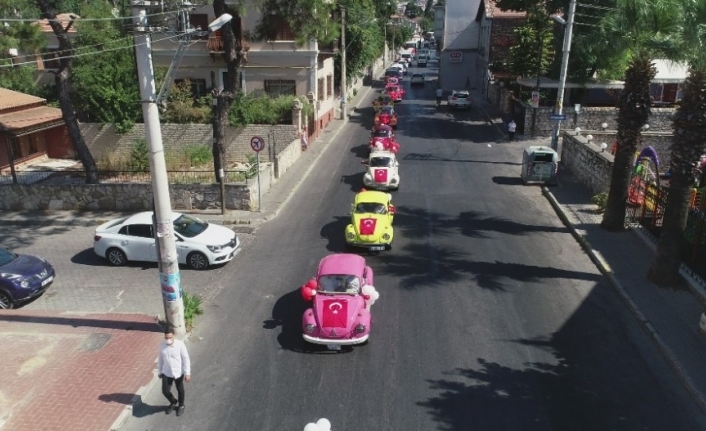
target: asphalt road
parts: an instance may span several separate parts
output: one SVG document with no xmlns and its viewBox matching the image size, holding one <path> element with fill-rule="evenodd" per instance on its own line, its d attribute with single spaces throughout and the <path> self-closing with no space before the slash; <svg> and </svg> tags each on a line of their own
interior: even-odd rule
<svg viewBox="0 0 706 431">
<path fill-rule="evenodd" d="M 187 272 L 185 282 L 213 292 L 190 340 L 194 379 L 187 387 L 187 411 L 185 417 L 164 416 L 162 396 L 156 386 L 125 427 L 129 430 L 302 430 L 305 424 L 327 416 L 335 430 L 706 430 L 703 417 L 639 325 L 558 219 L 538 187 L 522 186 L 519 177 L 521 143 L 497 143 L 495 133 L 477 110 L 453 112 L 434 106 L 433 85 L 411 89 L 398 108 L 402 183 L 392 200 L 397 207 L 394 250 L 366 258 L 375 272 L 375 285 L 381 296 L 372 309 L 374 321 L 369 345 L 333 355 L 309 348 L 301 340 L 300 319 L 305 307 L 297 288 L 314 274 L 319 259 L 330 253 L 344 251 L 343 233 L 354 194 L 362 185 L 362 165 L 373 109 L 366 109 L 346 125 L 334 147 L 329 148 L 280 215 L 260 228 L 237 259 L 221 269 L 204 273 Z M 81 270 L 117 277 L 139 273 L 140 268 L 109 268 L 109 272 L 86 265 Z M 53 233 L 54 240 L 87 232 L 85 228 Z"/>
</svg>

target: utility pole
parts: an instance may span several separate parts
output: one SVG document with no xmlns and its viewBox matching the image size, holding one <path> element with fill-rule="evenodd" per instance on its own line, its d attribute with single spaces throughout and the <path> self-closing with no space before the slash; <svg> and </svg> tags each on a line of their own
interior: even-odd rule
<svg viewBox="0 0 706 431">
<path fill-rule="evenodd" d="M 345 36 L 346 28 L 346 12 L 344 7 L 341 7 L 341 85 L 341 118 L 346 120 L 347 116 L 347 109 L 346 104 L 347 102 L 346 98 L 347 94 L 346 69 L 346 40 Z"/>
<path fill-rule="evenodd" d="M 151 51 L 151 40 L 147 32 L 147 13 L 143 1 L 133 0 L 132 4 L 136 27 L 134 37 L 140 92 L 149 156 L 154 204 L 153 226 L 158 257 L 160 286 L 164 307 L 166 323 L 176 336 L 183 337 L 186 333 L 181 285 L 173 225 L 168 179 L 161 132 Z"/>
<path fill-rule="evenodd" d="M 577 0 L 571 0 L 569 7 L 563 43 L 563 52 L 560 73 L 560 82 L 558 91 L 557 100 L 555 105 L 554 114 L 562 114 L 563 108 L 563 102 L 566 83 L 569 57 L 572 35 L 572 31 L 577 4 Z M 561 121 L 556 121 L 554 127 L 552 134 L 551 148 L 558 151 L 558 143 Z"/>
<path fill-rule="evenodd" d="M 384 23 L 384 40 L 383 59 L 383 69 L 386 69 L 386 56 L 388 55 L 387 36 L 387 23 Z"/>
</svg>

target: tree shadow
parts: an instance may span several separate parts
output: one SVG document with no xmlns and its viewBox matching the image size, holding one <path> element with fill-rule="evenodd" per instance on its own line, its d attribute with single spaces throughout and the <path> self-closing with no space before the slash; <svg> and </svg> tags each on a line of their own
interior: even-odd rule
<svg viewBox="0 0 706 431">
<path fill-rule="evenodd" d="M 492 231 L 512 235 L 522 235 L 539 232 L 542 233 L 569 233 L 569 229 L 563 226 L 559 227 L 539 225 L 532 225 L 521 223 L 511 220 L 492 217 L 487 217 L 483 218 L 479 212 L 471 211 L 460 213 L 458 220 L 462 235 L 470 237 L 482 237 L 486 236 L 481 232 L 488 231 Z"/>
<path fill-rule="evenodd" d="M 15 250 L 32 246 L 40 238 L 44 238 L 48 236 L 61 235 L 75 228 L 70 226 L 49 226 L 45 224 L 12 225 L 12 223 L 3 223 L 5 229 L 0 239 L 0 246 L 11 251 L 20 252 Z"/>
<path fill-rule="evenodd" d="M 350 216 L 336 216 L 332 222 L 328 223 L 321 228 L 320 233 L 321 238 L 328 240 L 326 247 L 327 251 L 338 252 L 345 252 L 347 249 L 347 244 L 345 240 L 345 228 L 350 222 Z"/>
<path fill-rule="evenodd" d="M 442 157 L 437 156 L 430 153 L 408 153 L 402 160 L 425 161 L 432 161 L 453 162 L 470 163 L 491 164 L 500 165 L 521 166 L 521 163 L 502 161 L 483 160 L 461 159 L 454 159 Z M 519 183 L 522 184 L 521 178 Z"/>
<path fill-rule="evenodd" d="M 369 152 L 369 147 L 367 143 L 364 144 L 355 146 L 353 146 L 350 150 L 350 152 L 354 154 L 357 157 L 364 159 L 368 158 Z"/>
</svg>

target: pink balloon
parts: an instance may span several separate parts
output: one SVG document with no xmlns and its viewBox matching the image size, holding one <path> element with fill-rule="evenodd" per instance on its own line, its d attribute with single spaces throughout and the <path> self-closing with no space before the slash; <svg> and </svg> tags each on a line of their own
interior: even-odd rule
<svg viewBox="0 0 706 431">
<path fill-rule="evenodd" d="M 306 286 L 310 287 L 310 288 L 315 290 L 318 286 L 316 279 L 310 279 L 306 284 Z"/>
</svg>

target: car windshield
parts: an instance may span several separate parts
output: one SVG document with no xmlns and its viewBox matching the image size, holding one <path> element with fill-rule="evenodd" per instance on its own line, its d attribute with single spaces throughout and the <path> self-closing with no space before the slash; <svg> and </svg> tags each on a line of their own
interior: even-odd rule
<svg viewBox="0 0 706 431">
<path fill-rule="evenodd" d="M 388 91 L 395 92 L 399 90 L 399 87 L 394 85 L 392 85 L 388 87 Z"/>
<path fill-rule="evenodd" d="M 325 292 L 331 292 L 340 293 L 357 294 L 360 292 L 361 284 L 358 277 L 351 275 L 324 275 L 318 278 L 318 290 Z"/>
<path fill-rule="evenodd" d="M 469 95 L 468 93 L 460 92 L 456 92 L 458 93 L 454 93 L 454 97 L 459 98 L 465 98 L 469 97 Z"/>
<path fill-rule="evenodd" d="M 381 113 L 386 114 L 390 114 L 391 116 L 394 112 L 392 107 L 389 106 L 385 106 L 381 108 Z"/>
<path fill-rule="evenodd" d="M 386 214 L 386 208 L 384 204 L 378 203 L 363 203 L 356 204 L 355 212 L 358 214 L 374 213 L 377 214 Z"/>
<path fill-rule="evenodd" d="M 197 236 L 206 230 L 209 224 L 198 219 L 185 214 L 183 214 L 174 221 L 174 230 L 179 234 L 185 237 L 190 238 Z"/>
<path fill-rule="evenodd" d="M 18 256 L 16 254 L 4 249 L 0 249 L 0 267 L 8 264 L 15 260 Z"/>
<path fill-rule="evenodd" d="M 373 137 L 391 137 L 392 133 L 388 130 L 375 130 L 373 133 Z"/>
<path fill-rule="evenodd" d="M 422 74 L 414 74 L 413 73 L 412 78 L 423 78 L 424 75 Z"/>
<path fill-rule="evenodd" d="M 369 164 L 372 167 L 392 167 L 393 163 L 393 161 L 391 157 L 372 157 Z"/>
</svg>

